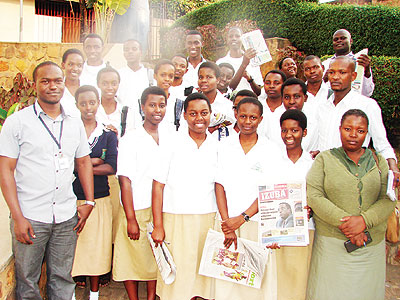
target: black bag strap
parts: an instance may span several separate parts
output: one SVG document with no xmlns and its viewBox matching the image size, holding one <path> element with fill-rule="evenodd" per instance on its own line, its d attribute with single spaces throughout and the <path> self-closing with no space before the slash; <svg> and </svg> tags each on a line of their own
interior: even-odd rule
<svg viewBox="0 0 400 300">
<path fill-rule="evenodd" d="M 127 115 L 129 107 L 127 106 L 123 106 L 121 114 L 121 137 L 125 134 L 126 126 Z"/>
</svg>

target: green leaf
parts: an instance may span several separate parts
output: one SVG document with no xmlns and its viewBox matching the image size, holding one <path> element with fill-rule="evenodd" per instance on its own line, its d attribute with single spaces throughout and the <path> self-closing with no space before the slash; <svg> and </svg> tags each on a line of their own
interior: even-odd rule
<svg viewBox="0 0 400 300">
<path fill-rule="evenodd" d="M 6 119 L 7 115 L 7 111 L 1 108 L 0 109 L 0 118 L 4 120 Z"/>
<path fill-rule="evenodd" d="M 132 0 L 111 0 L 113 1 L 109 1 L 109 7 L 113 10 L 114 10 L 116 14 L 121 15 L 125 14 L 130 5 L 131 1 Z"/>
<path fill-rule="evenodd" d="M 14 113 L 16 111 L 20 104 L 18 103 L 14 103 L 10 108 L 7 113 L 7 117 Z"/>
</svg>

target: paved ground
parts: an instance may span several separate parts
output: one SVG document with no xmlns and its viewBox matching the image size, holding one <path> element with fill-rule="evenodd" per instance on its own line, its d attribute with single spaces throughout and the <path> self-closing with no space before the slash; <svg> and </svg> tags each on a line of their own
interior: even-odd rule
<svg viewBox="0 0 400 300">
<path fill-rule="evenodd" d="M 400 300 L 400 266 L 387 265 L 386 295 L 384 300 Z M 100 293 L 100 300 L 128 300 L 124 287 L 122 283 L 113 282 L 107 287 L 101 288 Z M 89 293 L 89 288 L 81 289 L 83 288 L 76 288 L 76 300 L 87 300 Z M 140 284 L 140 291 L 139 295 L 141 300 L 146 300 L 146 290 L 144 284 Z"/>
</svg>

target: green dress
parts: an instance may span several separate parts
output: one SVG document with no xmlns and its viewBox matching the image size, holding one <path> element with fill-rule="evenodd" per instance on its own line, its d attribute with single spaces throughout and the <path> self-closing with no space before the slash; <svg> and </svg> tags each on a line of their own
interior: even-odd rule
<svg viewBox="0 0 400 300">
<path fill-rule="evenodd" d="M 307 176 L 307 197 L 309 206 L 313 209 L 316 228 L 307 292 L 307 300 L 335 300 L 339 299 L 354 300 L 383 300 L 385 293 L 385 245 L 384 240 L 387 219 L 395 205 L 386 195 L 388 169 L 387 162 L 382 156 L 378 155 L 379 170 L 371 152 L 368 148 L 356 165 L 346 154 L 342 148 L 336 148 L 319 154 Z M 347 253 L 343 243 L 348 239 L 337 227 L 341 224 L 340 219 L 346 216 L 358 216 L 362 215 L 373 240 L 370 244 L 351 253 Z"/>
</svg>

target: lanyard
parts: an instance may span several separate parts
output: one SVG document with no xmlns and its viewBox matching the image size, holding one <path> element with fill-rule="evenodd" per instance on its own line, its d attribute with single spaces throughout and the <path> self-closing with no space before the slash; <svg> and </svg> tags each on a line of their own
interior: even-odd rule
<svg viewBox="0 0 400 300">
<path fill-rule="evenodd" d="M 65 120 L 62 120 L 60 126 L 60 131 L 59 140 L 58 142 L 56 138 L 53 134 L 48 127 L 44 121 L 41 117 L 42 116 L 38 115 L 34 103 L 33 108 L 35 113 L 38 117 L 41 122 L 51 137 L 58 147 L 61 152 L 61 142 L 63 127 L 63 121 Z"/>
</svg>

